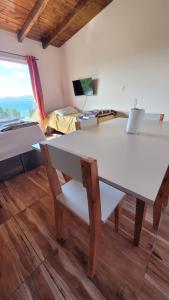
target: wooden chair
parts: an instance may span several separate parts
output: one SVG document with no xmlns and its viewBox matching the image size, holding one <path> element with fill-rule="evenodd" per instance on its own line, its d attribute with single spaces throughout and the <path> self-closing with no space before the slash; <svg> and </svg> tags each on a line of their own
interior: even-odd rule
<svg viewBox="0 0 169 300">
<path fill-rule="evenodd" d="M 105 223 L 112 213 L 115 212 L 115 230 L 118 231 L 119 223 L 120 203 L 124 195 L 124 193 L 103 182 L 99 181 L 98 176 L 97 160 L 90 158 L 83 158 L 50 145 L 41 144 L 41 150 L 43 154 L 45 162 L 48 178 L 54 199 L 55 207 L 56 236 L 58 240 L 62 239 L 62 226 L 64 213 L 67 212 L 76 217 L 79 221 L 88 225 L 90 234 L 89 243 L 89 251 L 88 274 L 91 279 L 95 274 L 97 250 L 99 241 L 99 237 L 102 223 Z M 61 186 L 56 172 L 56 168 L 73 179 Z"/>
<path fill-rule="evenodd" d="M 92 118 L 84 120 L 77 121 L 75 124 L 76 130 L 82 129 L 98 125 L 98 119 L 94 117 L 95 118 Z"/>
<path fill-rule="evenodd" d="M 145 113 L 144 116 L 144 120 L 150 120 L 163 121 L 164 119 L 164 114 L 160 113 L 162 114 L 150 113 Z"/>
</svg>

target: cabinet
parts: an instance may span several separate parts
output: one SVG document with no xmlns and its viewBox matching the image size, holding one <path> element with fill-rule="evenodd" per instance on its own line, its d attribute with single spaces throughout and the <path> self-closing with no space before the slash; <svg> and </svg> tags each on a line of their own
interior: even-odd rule
<svg viewBox="0 0 169 300">
<path fill-rule="evenodd" d="M 1 182 L 19 174 L 26 172 L 35 168 L 41 165 L 42 163 L 42 158 L 41 153 L 36 151 L 37 150 L 31 150 L 31 151 L 15 156 L 0 162 L 0 182 Z"/>
</svg>

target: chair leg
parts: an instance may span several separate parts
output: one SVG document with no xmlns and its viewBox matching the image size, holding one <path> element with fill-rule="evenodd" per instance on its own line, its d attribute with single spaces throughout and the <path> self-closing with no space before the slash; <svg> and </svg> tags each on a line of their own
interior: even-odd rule
<svg viewBox="0 0 169 300">
<path fill-rule="evenodd" d="M 115 209 L 114 213 L 115 219 L 115 230 L 117 233 L 119 229 L 119 225 L 121 210 L 121 202 Z"/>
<path fill-rule="evenodd" d="M 63 210 L 57 201 L 55 201 L 55 219 L 56 233 L 56 237 L 59 241 L 60 240 L 62 239 L 62 235 L 63 219 Z"/>
<path fill-rule="evenodd" d="M 99 242 L 100 230 L 100 224 L 98 227 L 92 230 L 93 229 L 90 229 L 90 233 L 89 248 L 89 254 L 88 271 L 88 275 L 91 280 L 94 276 L 96 271 L 96 262 L 98 246 Z"/>
</svg>

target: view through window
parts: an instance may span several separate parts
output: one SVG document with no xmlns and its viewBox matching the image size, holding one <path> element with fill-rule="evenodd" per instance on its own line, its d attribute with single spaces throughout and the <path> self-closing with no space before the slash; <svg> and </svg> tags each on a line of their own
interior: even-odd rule
<svg viewBox="0 0 169 300">
<path fill-rule="evenodd" d="M 9 119 L 13 118 L 26 119 L 36 119 L 36 103 L 33 94 L 29 72 L 28 65 L 23 63 L 18 63 L 4 60 L 0 60 L 0 119 Z"/>
</svg>

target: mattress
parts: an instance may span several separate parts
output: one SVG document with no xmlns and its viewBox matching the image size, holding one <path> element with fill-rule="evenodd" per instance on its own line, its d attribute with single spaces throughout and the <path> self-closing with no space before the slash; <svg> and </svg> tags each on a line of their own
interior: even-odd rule
<svg viewBox="0 0 169 300">
<path fill-rule="evenodd" d="M 4 160 L 9 158 L 29 151 L 32 150 L 32 144 L 38 143 L 39 142 L 45 139 L 45 137 L 39 125 L 34 125 L 32 126 L 26 127 L 8 131 L 0 133 L 0 161 Z"/>
</svg>

